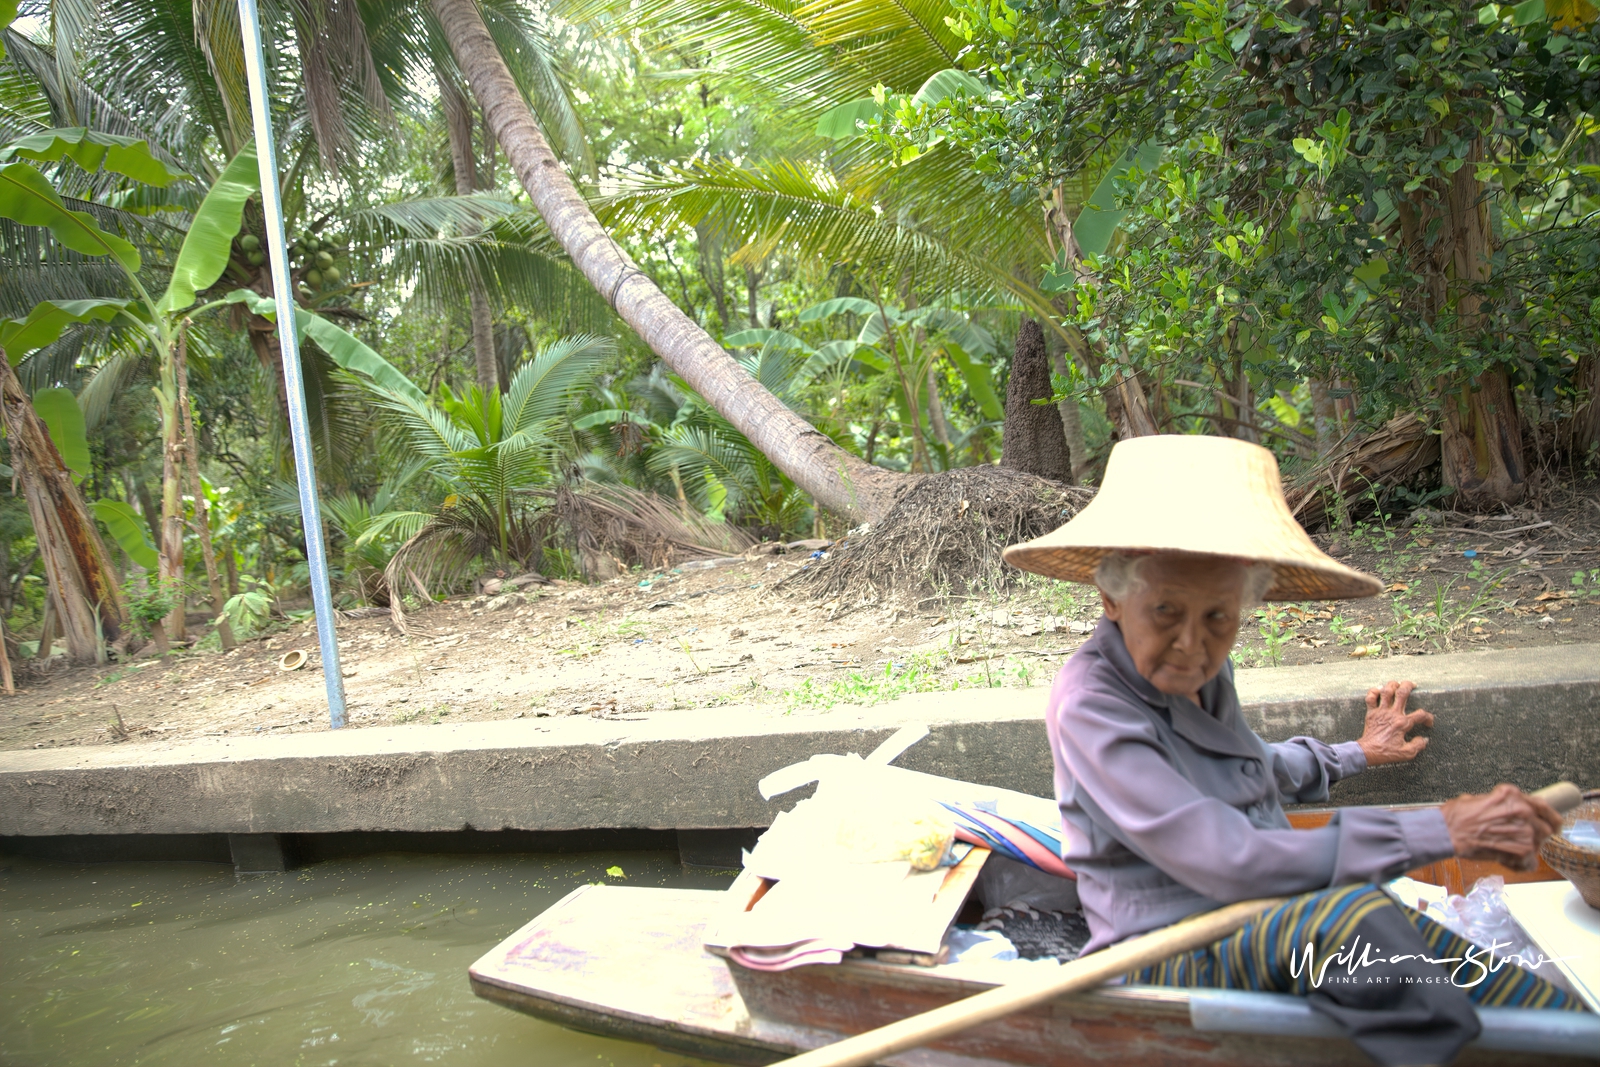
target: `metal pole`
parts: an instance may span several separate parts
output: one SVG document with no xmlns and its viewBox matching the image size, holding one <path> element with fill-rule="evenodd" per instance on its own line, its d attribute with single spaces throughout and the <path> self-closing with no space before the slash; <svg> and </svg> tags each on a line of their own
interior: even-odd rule
<svg viewBox="0 0 1600 1067">
<path fill-rule="evenodd" d="M 238 4 L 260 176 L 270 268 L 277 308 L 277 333 L 281 347 L 284 382 L 310 576 L 312 598 L 332 729 L 346 726 L 346 709 L 314 466 L 295 323 L 296 307 L 291 283 L 257 5 L 256 0 L 239 0 Z"/>
</svg>

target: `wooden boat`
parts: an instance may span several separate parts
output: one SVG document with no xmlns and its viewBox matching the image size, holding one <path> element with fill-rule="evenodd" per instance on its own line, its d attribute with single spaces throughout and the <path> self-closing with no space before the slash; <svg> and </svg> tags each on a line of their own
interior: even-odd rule
<svg viewBox="0 0 1600 1067">
<path fill-rule="evenodd" d="M 740 1065 L 768 1064 L 976 993 L 995 984 L 994 966 L 919 966 L 868 957 L 771 973 L 741 967 L 705 949 L 707 923 L 730 907 L 730 894 L 742 900 L 758 899 L 762 888 L 742 879 L 726 892 L 599 886 L 579 888 L 486 954 L 469 971 L 474 992 L 486 999 L 577 1030 L 648 1043 L 686 1055 Z M 1149 1067 L 1367 1064 L 1365 1056 L 1301 998 L 1267 993 L 1123 986 L 1058 1000 L 1001 1021 L 883 1061 L 895 1067 L 981 1067 L 1135 1063 Z M 1484 1009 L 1482 1036 L 1455 1061 L 1461 1064 L 1551 1065 L 1600 1062 L 1600 1015 L 1515 1009 Z M 1458 892 L 1484 873 L 1501 873 L 1509 882 L 1559 878 L 1551 869 L 1519 874 L 1493 865 L 1454 860 L 1410 873 Z M 1308 812 L 1293 819 L 1300 826 L 1318 826 L 1328 815 Z"/>
</svg>

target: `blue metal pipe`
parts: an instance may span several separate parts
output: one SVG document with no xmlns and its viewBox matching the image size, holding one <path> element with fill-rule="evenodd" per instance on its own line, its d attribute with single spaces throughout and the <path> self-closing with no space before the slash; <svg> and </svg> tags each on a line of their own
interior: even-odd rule
<svg viewBox="0 0 1600 1067">
<path fill-rule="evenodd" d="M 277 308 L 277 333 L 281 349 L 285 392 L 310 576 L 312 598 L 332 729 L 346 726 L 346 708 L 311 443 L 295 321 L 296 308 L 290 275 L 263 51 L 256 0 L 238 0 L 248 86 L 259 165 L 270 269 Z"/>
</svg>

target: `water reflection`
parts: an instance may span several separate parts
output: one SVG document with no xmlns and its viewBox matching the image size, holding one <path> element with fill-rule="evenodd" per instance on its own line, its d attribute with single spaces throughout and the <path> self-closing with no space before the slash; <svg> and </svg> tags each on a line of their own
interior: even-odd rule
<svg viewBox="0 0 1600 1067">
<path fill-rule="evenodd" d="M 576 1034 L 479 1000 L 470 993 L 465 968 L 485 950 L 579 884 L 612 880 L 606 869 L 620 867 L 629 885 L 718 888 L 727 878 L 683 871 L 672 853 L 610 853 L 567 856 L 387 856 L 324 863 L 288 874 L 236 880 L 230 869 L 204 864 L 157 863 L 78 866 L 7 857 L 0 881 L 0 1063 L 22 1065 L 371 1065 L 423 1064 L 537 1067 L 675 1067 L 695 1062 L 645 1046 Z"/>
</svg>

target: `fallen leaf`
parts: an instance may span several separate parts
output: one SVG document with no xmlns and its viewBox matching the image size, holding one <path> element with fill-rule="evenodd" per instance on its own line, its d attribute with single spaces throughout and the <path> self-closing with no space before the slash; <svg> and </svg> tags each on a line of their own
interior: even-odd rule
<svg viewBox="0 0 1600 1067">
<path fill-rule="evenodd" d="M 1386 592 L 1405 592 L 1409 590 L 1409 586 L 1401 582 L 1396 582 L 1386 587 Z"/>
<path fill-rule="evenodd" d="M 1564 590 L 1551 590 L 1540 593 L 1533 598 L 1536 602 L 1566 599 L 1570 597 L 1570 593 Z"/>
</svg>

